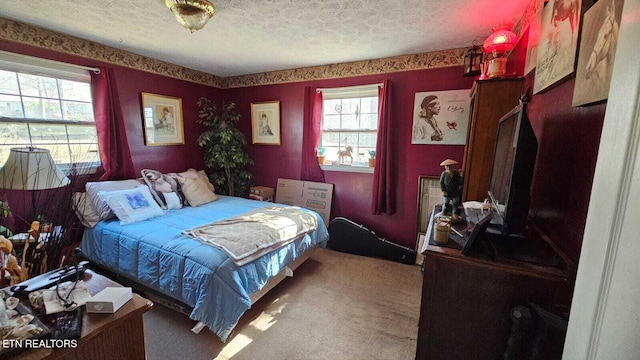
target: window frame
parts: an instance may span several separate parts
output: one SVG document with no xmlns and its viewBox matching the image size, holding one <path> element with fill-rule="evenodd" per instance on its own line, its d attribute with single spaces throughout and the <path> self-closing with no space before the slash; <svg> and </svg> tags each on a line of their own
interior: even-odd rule
<svg viewBox="0 0 640 360">
<path fill-rule="evenodd" d="M 324 107 L 327 100 L 334 100 L 338 99 L 345 100 L 357 98 L 357 99 L 370 98 L 375 97 L 379 100 L 378 88 L 383 84 L 369 84 L 365 85 L 342 87 L 317 89 L 323 96 L 323 107 L 320 132 L 318 143 L 320 148 L 322 145 L 322 137 L 325 132 L 324 128 L 325 118 L 325 114 Z M 373 173 L 375 169 L 366 163 L 361 165 L 341 164 L 320 164 L 321 170 L 326 171 L 350 172 L 361 173 Z M 333 129 L 329 132 L 348 132 L 362 134 L 371 133 L 375 134 L 376 142 L 374 149 L 377 145 L 377 135 L 379 130 L 377 124 L 379 116 L 377 105 L 375 110 L 376 118 L 376 129 L 365 129 L 361 127 L 355 129 L 343 128 Z M 368 160 L 369 156 L 365 154 Z"/>
<path fill-rule="evenodd" d="M 76 172 L 86 174 L 95 173 L 101 164 L 99 153 L 96 125 L 95 121 L 77 120 L 65 120 L 64 117 L 68 115 L 64 104 L 72 103 L 85 104 L 89 105 L 93 116 L 93 97 L 91 93 L 91 77 L 88 71 L 97 69 L 74 65 L 43 59 L 0 51 L 0 70 L 16 74 L 16 80 L 18 84 L 17 94 L 13 93 L 3 93 L 2 95 L 18 97 L 22 108 L 22 117 L 0 116 L 0 123 L 9 125 L 14 124 L 21 126 L 26 126 L 27 136 L 19 143 L 11 141 L 2 144 L 8 148 L 19 147 L 40 147 L 49 149 L 53 146 L 62 146 L 64 158 L 68 158 L 66 162 L 57 159 L 56 164 L 67 174 L 74 166 Z M 43 96 L 32 96 L 22 90 L 20 86 L 19 74 L 56 79 L 57 97 Z M 52 101 L 59 105 L 61 119 L 39 118 L 30 117 L 25 108 L 25 99 L 38 99 L 38 101 Z M 44 141 L 40 144 L 34 141 L 33 127 L 40 125 L 63 126 L 64 130 L 59 142 L 54 140 Z M 89 89 L 88 100 L 82 99 L 66 98 L 60 87 L 61 81 L 69 81 L 87 84 Z M 85 127 L 91 127 L 95 133 L 95 138 L 86 140 L 82 139 L 77 141 L 70 139 L 71 131 L 69 126 L 78 128 Z M 96 153 L 95 160 L 79 159 L 74 161 L 74 152 L 72 148 L 76 146 L 87 147 L 80 154 L 87 154 Z"/>
</svg>

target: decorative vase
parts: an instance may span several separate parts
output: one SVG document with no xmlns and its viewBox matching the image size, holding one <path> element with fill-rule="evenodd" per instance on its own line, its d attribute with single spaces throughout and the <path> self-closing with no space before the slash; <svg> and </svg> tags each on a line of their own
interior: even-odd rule
<svg viewBox="0 0 640 360">
<path fill-rule="evenodd" d="M 325 156 L 323 155 L 321 156 L 317 156 L 318 163 L 321 165 L 323 165 L 325 161 Z"/>
<path fill-rule="evenodd" d="M 375 158 L 370 158 L 368 159 L 369 165 L 369 167 L 374 167 L 375 165 Z"/>
</svg>

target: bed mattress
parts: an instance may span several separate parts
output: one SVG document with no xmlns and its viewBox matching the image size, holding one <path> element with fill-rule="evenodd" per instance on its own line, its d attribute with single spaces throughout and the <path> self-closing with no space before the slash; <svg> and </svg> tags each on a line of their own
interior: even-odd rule
<svg viewBox="0 0 640 360">
<path fill-rule="evenodd" d="M 232 217 L 254 209 L 275 204 L 228 196 L 219 196 L 218 200 L 201 206 L 170 210 L 165 215 L 122 226 L 117 219 L 99 222 L 94 228 L 85 230 L 81 245 L 82 252 L 90 260 L 118 274 L 188 305 L 193 308 L 189 318 L 205 324 L 225 342 L 241 316 L 251 305 L 250 295 L 262 288 L 271 277 L 277 274 L 307 250 L 317 245 L 324 246 L 329 236 L 320 214 L 304 209 L 316 216 L 318 225 L 317 229 L 284 246 L 241 266 L 235 265 L 223 251 L 182 234 L 186 230 L 212 222 Z"/>
</svg>

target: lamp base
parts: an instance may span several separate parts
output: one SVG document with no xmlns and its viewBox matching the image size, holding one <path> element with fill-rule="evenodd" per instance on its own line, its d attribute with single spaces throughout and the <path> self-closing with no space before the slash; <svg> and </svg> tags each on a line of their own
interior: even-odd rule
<svg viewBox="0 0 640 360">
<path fill-rule="evenodd" d="M 490 78 L 499 77 L 503 77 L 506 72 L 506 64 L 507 62 L 506 58 L 496 58 L 491 60 L 490 60 L 488 64 L 487 76 Z"/>
</svg>

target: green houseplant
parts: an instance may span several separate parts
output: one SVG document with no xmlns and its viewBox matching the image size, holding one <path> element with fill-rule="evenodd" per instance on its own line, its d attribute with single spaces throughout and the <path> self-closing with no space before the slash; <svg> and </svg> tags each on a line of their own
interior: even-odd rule
<svg viewBox="0 0 640 360">
<path fill-rule="evenodd" d="M 199 118 L 197 122 L 205 126 L 205 131 L 198 137 L 197 142 L 204 150 L 205 166 L 211 170 L 210 177 L 217 193 L 235 196 L 248 197 L 253 175 L 246 170 L 246 166 L 254 162 L 243 149 L 246 144 L 245 136 L 235 126 L 241 116 L 236 112 L 234 103 L 229 103 L 223 106 L 222 112 L 218 113 L 216 106 L 207 98 L 201 97 L 197 103 L 200 108 L 199 113 Z"/>
</svg>

